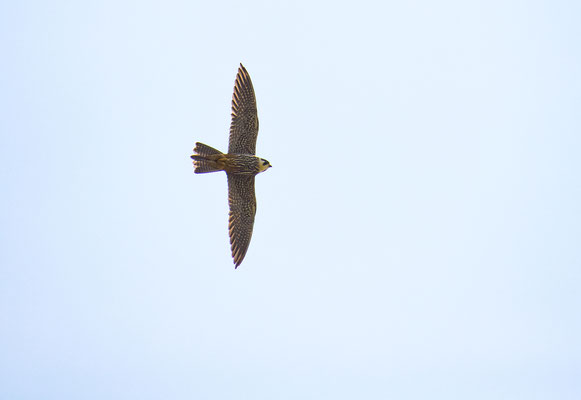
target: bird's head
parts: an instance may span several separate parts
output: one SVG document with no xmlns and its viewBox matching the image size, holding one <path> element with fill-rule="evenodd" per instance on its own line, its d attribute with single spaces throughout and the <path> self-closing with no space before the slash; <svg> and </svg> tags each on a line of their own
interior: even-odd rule
<svg viewBox="0 0 581 400">
<path fill-rule="evenodd" d="M 259 172 L 262 172 L 273 166 L 266 160 L 261 158 L 259 160 Z"/>
</svg>

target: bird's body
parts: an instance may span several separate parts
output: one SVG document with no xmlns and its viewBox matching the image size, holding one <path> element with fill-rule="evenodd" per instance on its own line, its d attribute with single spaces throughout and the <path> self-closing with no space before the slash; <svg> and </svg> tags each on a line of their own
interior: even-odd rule
<svg viewBox="0 0 581 400">
<path fill-rule="evenodd" d="M 255 175 L 271 167 L 270 163 L 266 160 L 255 156 L 256 141 L 259 127 L 254 90 L 249 76 L 245 68 L 240 64 L 235 84 L 232 102 L 232 116 L 228 154 L 201 143 L 197 142 L 191 157 L 194 161 L 195 173 L 207 173 L 221 171 L 225 171 L 228 178 L 229 208 L 229 233 L 234 264 L 237 268 L 244 258 L 251 239 L 256 209 L 256 202 L 254 186 Z"/>
<path fill-rule="evenodd" d="M 222 153 L 217 150 L 213 149 L 208 146 L 198 142 L 194 150 L 195 154 L 191 157 L 194 159 L 195 173 L 204 173 L 220 171 L 224 171 L 228 174 L 255 175 L 263 171 L 268 168 L 269 164 L 266 160 L 260 158 L 253 155 L 245 154 L 236 154 Z M 215 151 L 214 153 L 203 155 L 205 148 L 209 148 Z"/>
</svg>

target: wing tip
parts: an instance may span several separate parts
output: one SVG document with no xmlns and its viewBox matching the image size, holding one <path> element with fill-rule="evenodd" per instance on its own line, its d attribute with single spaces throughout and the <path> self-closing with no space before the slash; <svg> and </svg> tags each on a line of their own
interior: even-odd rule
<svg viewBox="0 0 581 400">
<path fill-rule="evenodd" d="M 236 270 L 237 269 L 239 265 L 240 266 L 244 259 L 248 248 L 244 249 L 236 244 L 232 243 L 231 249 L 233 261 Z"/>
<path fill-rule="evenodd" d="M 237 269 L 241 264 L 244 258 L 244 257 L 239 258 L 241 257 L 235 258 L 237 257 L 233 258 L 233 261 L 235 269 Z"/>
<path fill-rule="evenodd" d="M 245 80 L 248 79 L 249 79 L 249 74 L 246 69 L 242 63 L 240 63 L 239 66 L 238 71 L 237 78 L 239 77 Z M 238 81 L 238 80 L 239 79 L 235 80 Z"/>
</svg>

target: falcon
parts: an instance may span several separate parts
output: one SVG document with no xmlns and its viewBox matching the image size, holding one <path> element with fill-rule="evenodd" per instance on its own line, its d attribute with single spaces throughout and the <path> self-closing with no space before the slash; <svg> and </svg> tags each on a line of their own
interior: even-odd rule
<svg viewBox="0 0 581 400">
<path fill-rule="evenodd" d="M 249 75 L 244 66 L 240 64 L 235 82 L 232 100 L 232 109 L 228 152 L 224 153 L 200 142 L 195 143 L 194 153 L 191 157 L 194 165 L 194 170 L 196 174 L 225 171 L 227 176 L 228 186 L 229 212 L 229 234 L 233 261 L 236 269 L 242 262 L 248 249 L 252 235 L 257 203 L 255 195 L 255 176 L 271 167 L 268 161 L 255 155 L 256 144 L 259 127 L 254 89 Z"/>
</svg>

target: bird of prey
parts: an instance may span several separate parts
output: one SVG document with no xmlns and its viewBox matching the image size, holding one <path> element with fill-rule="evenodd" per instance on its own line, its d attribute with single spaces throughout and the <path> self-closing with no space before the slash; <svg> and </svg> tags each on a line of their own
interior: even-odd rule
<svg viewBox="0 0 581 400">
<path fill-rule="evenodd" d="M 252 235 L 256 209 L 255 184 L 255 176 L 271 167 L 270 163 L 266 160 L 255 156 L 255 150 L 259 126 L 254 89 L 249 74 L 241 63 L 236 77 L 232 101 L 232 109 L 228 153 L 224 153 L 202 143 L 196 142 L 192 157 L 196 174 L 222 171 L 226 172 L 228 184 L 229 212 L 229 234 L 233 261 L 236 268 L 240 265 L 246 254 Z"/>
</svg>

